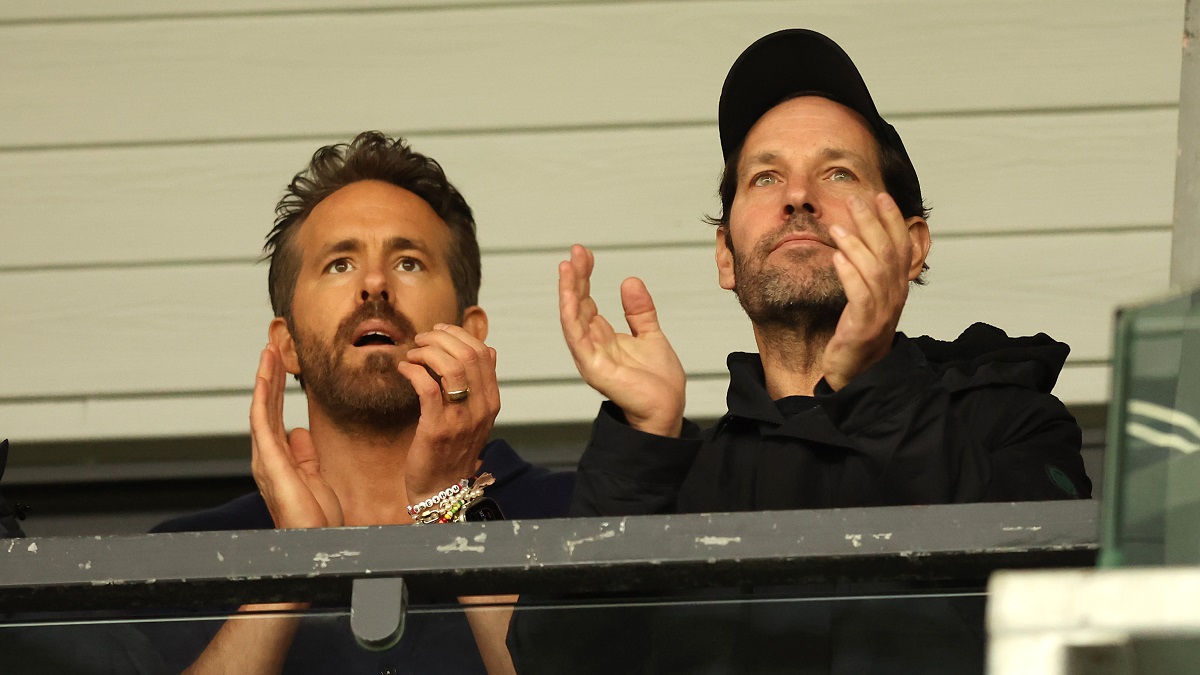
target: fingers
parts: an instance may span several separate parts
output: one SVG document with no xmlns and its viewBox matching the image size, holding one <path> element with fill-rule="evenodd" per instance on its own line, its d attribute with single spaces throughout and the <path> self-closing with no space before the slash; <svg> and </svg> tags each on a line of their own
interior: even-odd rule
<svg viewBox="0 0 1200 675">
<path fill-rule="evenodd" d="M 849 201 L 850 212 L 856 226 L 853 230 L 835 225 L 829 229 L 839 250 L 873 293 L 890 293 L 890 289 L 899 283 L 907 287 L 909 269 L 911 265 L 912 245 L 907 233 L 907 225 L 891 197 L 881 192 L 870 205 L 859 197 L 852 197 Z M 854 282 L 843 277 L 843 284 Z"/>
<path fill-rule="evenodd" d="M 500 400 L 496 374 L 496 352 L 459 326 L 439 325 L 435 329 L 416 336 L 417 347 L 409 351 L 397 368 L 412 384 L 420 399 L 421 415 L 406 464 L 406 488 L 410 501 L 418 501 L 447 484 L 472 473 L 500 408 Z M 453 402 L 446 399 L 442 391 L 470 390 L 465 400 Z"/>
<path fill-rule="evenodd" d="M 282 417 L 283 397 L 286 381 L 286 377 L 278 350 L 269 345 L 261 354 L 251 403 L 250 418 L 252 450 L 252 474 L 262 494 L 274 521 L 279 526 L 291 522 L 284 512 L 297 492 L 298 484 L 295 478 L 295 467 L 288 445 Z"/>
<path fill-rule="evenodd" d="M 907 222 L 893 198 L 887 192 L 881 192 L 875 196 L 874 207 L 884 225 L 884 229 L 897 256 L 897 260 L 903 271 L 907 271 L 912 256 L 912 243 L 908 231 L 909 227 Z"/>
<path fill-rule="evenodd" d="M 292 466 L 286 450 L 286 435 L 283 422 L 283 393 L 286 381 L 277 349 L 269 346 L 262 351 L 251 403 L 250 419 L 252 448 L 252 461 L 254 468 L 269 471 Z"/>
<path fill-rule="evenodd" d="M 590 297 L 590 278 L 594 265 L 594 255 L 585 247 L 577 245 L 572 247 L 569 260 L 559 263 L 559 285 L 560 317 L 565 337 L 569 345 L 578 343 L 585 339 L 588 331 L 587 327 L 591 320 L 598 314 L 594 300 Z"/>
<path fill-rule="evenodd" d="M 571 251 L 570 259 L 559 264 L 560 319 L 565 340 L 580 373 L 587 381 L 589 372 L 597 360 L 604 360 L 604 350 L 611 349 L 616 339 L 616 334 L 611 325 L 598 311 L 596 303 L 590 294 L 590 277 L 594 267 L 594 256 L 591 251 L 581 245 L 574 245 Z"/>
<path fill-rule="evenodd" d="M 289 453 L 296 466 L 307 473 L 316 474 L 319 466 L 318 456 L 309 431 L 303 427 L 298 427 L 288 434 L 288 441 Z"/>
<path fill-rule="evenodd" d="M 496 352 L 461 327 L 447 324 L 438 324 L 434 330 L 416 336 L 417 348 L 409 352 L 406 358 L 430 368 L 441 377 L 441 389 L 445 392 L 470 389 L 468 400 L 477 403 L 494 403 L 498 410 L 499 393 L 496 375 Z"/>
<path fill-rule="evenodd" d="M 851 197 L 848 202 L 850 213 L 855 225 L 850 244 L 861 243 L 862 247 L 852 246 L 852 250 L 846 250 L 847 256 L 866 276 L 875 276 L 868 267 L 873 265 L 882 267 L 887 276 L 906 276 L 911 261 L 912 245 L 908 235 L 908 226 L 893 199 L 886 193 L 878 193 L 870 203 L 858 196 Z"/>
<path fill-rule="evenodd" d="M 653 300 L 643 281 L 635 277 L 625 279 L 621 286 L 621 299 L 627 323 L 631 331 L 632 335 L 636 337 L 648 333 L 659 333 L 661 330 Z"/>
<path fill-rule="evenodd" d="M 490 424 L 498 414 L 500 407 L 500 397 L 496 373 L 496 352 L 460 327 L 441 324 L 435 329 L 418 335 L 415 340 L 418 346 L 406 353 L 406 361 L 398 364 L 398 369 L 412 384 L 420 399 L 422 420 L 432 423 L 447 422 L 453 425 L 484 423 Z M 467 399 L 452 403 L 444 397 L 444 392 L 469 390 Z M 453 433 L 452 429 L 446 428 L 445 433 Z"/>
</svg>

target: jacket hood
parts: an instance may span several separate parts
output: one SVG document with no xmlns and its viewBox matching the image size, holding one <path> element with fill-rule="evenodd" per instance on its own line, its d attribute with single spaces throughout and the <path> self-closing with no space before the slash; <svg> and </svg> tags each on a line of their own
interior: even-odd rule
<svg viewBox="0 0 1200 675">
<path fill-rule="evenodd" d="M 1010 337 L 1001 329 L 982 323 L 976 323 L 968 327 L 954 342 L 945 342 L 926 336 L 908 338 L 900 334 L 897 341 L 907 340 L 921 352 L 944 385 L 956 390 L 992 385 L 1016 385 L 1047 393 L 1052 390 L 1070 351 L 1069 346 L 1042 333 L 1025 337 Z"/>
</svg>

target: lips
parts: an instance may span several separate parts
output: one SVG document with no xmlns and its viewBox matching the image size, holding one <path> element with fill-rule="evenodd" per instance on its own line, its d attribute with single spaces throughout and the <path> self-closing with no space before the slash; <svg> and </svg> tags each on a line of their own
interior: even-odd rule
<svg viewBox="0 0 1200 675">
<path fill-rule="evenodd" d="M 797 232 L 786 235 L 778 240 L 770 249 L 772 253 L 790 243 L 795 243 L 810 242 L 823 245 L 834 249 L 833 243 L 825 240 L 815 234 L 808 232 Z"/>
<path fill-rule="evenodd" d="M 403 331 L 399 328 L 386 322 L 375 319 L 360 324 L 354 333 L 352 344 L 356 347 L 379 346 L 394 346 L 400 342 L 403 336 Z"/>
<path fill-rule="evenodd" d="M 357 348 L 382 347 L 392 347 L 404 344 L 412 339 L 416 334 L 413 324 L 405 315 L 380 298 L 372 298 L 358 307 L 339 323 L 334 339 L 337 345 L 351 345 Z"/>
</svg>

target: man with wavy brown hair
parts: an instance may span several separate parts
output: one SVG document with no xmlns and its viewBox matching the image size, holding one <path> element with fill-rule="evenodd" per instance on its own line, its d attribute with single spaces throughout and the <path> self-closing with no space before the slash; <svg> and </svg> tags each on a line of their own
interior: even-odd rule
<svg viewBox="0 0 1200 675">
<path fill-rule="evenodd" d="M 435 161 L 378 132 L 365 132 L 349 143 L 323 147 L 289 185 L 266 245 L 273 317 L 258 369 L 250 416 L 254 475 L 259 491 L 207 512 L 167 522 L 156 531 L 330 527 L 413 523 L 436 511 L 447 493 L 482 486 L 485 498 L 446 515 L 470 519 L 554 517 L 564 515 L 571 488 L 571 474 L 554 474 L 522 461 L 504 440 L 488 440 L 500 406 L 495 350 L 487 345 L 488 317 L 477 303 L 482 266 L 471 210 Z M 508 616 L 495 612 L 462 615 L 410 619 L 406 641 L 380 656 L 355 648 L 348 629 L 340 634 L 290 618 L 227 622 L 188 672 L 254 672 L 351 672 L 366 658 L 372 670 L 510 672 L 511 664 L 503 643 Z M 299 379 L 307 396 L 309 428 L 284 429 L 283 398 L 288 373 Z"/>
</svg>

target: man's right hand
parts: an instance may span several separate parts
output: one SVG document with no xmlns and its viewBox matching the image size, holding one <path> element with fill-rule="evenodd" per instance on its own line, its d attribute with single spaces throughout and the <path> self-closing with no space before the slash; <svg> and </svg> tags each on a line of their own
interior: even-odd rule
<svg viewBox="0 0 1200 675">
<path fill-rule="evenodd" d="M 590 278 L 594 265 L 594 255 L 586 247 L 574 245 L 569 260 L 559 263 L 560 318 L 565 339 L 579 372 L 587 383 L 622 409 L 630 425 L 638 430 L 663 436 L 678 437 L 681 431 L 685 400 L 686 375 L 680 361 L 660 327 L 654 303 L 643 282 L 636 278 L 625 279 L 621 287 L 622 304 L 631 334 L 617 333 L 606 319 L 598 313 L 597 305 L 590 295 Z"/>
<path fill-rule="evenodd" d="M 321 476 L 318 456 L 307 428 L 296 428 L 289 435 L 283 423 L 283 402 L 287 376 L 278 349 L 270 344 L 262 352 L 257 373 L 250 414 L 252 449 L 252 473 L 277 528 L 341 527 L 344 522 L 342 510 L 337 496 Z"/>
</svg>

